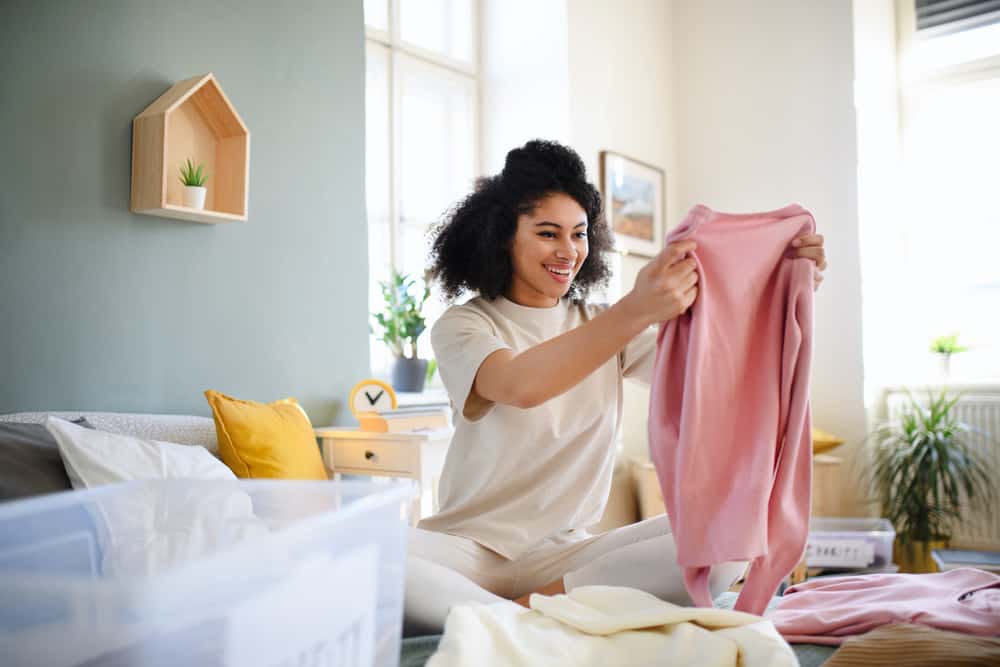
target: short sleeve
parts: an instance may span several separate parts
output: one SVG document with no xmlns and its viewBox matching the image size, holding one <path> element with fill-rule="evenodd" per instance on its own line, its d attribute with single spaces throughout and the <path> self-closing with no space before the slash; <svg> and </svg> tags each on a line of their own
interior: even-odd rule
<svg viewBox="0 0 1000 667">
<path fill-rule="evenodd" d="M 650 326 L 644 330 L 629 342 L 620 354 L 620 363 L 624 377 L 634 379 L 646 384 L 651 384 L 656 354 L 658 333 L 658 328 Z"/>
<path fill-rule="evenodd" d="M 477 421 L 487 415 L 495 404 L 480 397 L 469 397 L 480 365 L 489 355 L 498 350 L 510 348 L 496 333 L 492 325 L 484 315 L 464 306 L 452 306 L 440 317 L 431 330 L 431 342 L 441 377 L 454 408 L 468 421 Z"/>
</svg>

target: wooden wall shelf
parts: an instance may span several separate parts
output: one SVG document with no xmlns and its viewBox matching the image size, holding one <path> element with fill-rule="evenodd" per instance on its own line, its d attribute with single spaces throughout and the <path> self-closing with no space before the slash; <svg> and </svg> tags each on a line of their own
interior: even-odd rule
<svg viewBox="0 0 1000 667">
<path fill-rule="evenodd" d="M 212 74 L 208 73 L 176 83 L 133 120 L 131 204 L 131 212 L 205 223 L 247 221 L 250 133 Z M 200 211 L 183 206 L 183 186 L 179 178 L 180 167 L 189 158 L 204 165 L 208 175 L 205 209 Z"/>
</svg>

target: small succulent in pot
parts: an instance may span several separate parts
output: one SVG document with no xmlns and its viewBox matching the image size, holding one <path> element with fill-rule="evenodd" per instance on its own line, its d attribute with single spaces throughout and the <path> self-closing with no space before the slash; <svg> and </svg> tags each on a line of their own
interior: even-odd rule
<svg viewBox="0 0 1000 667">
<path fill-rule="evenodd" d="M 195 165 L 189 157 L 185 164 L 180 167 L 180 179 L 184 187 L 184 206 L 197 210 L 203 210 L 207 191 L 204 185 L 208 177 L 203 164 Z"/>
<path fill-rule="evenodd" d="M 939 370 L 944 379 L 948 378 L 950 374 L 950 367 L 951 355 L 969 350 L 969 348 L 958 343 L 958 333 L 948 335 L 940 336 L 932 340 L 930 347 L 930 351 L 939 355 Z"/>
</svg>

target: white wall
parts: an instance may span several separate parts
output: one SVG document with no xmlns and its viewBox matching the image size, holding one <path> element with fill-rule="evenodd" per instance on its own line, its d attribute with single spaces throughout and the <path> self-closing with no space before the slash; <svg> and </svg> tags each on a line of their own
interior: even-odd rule
<svg viewBox="0 0 1000 667">
<path fill-rule="evenodd" d="M 812 391 L 814 424 L 848 441 L 838 453 L 844 455 L 845 514 L 866 511 L 852 482 L 860 476 L 851 461 L 866 432 L 862 364 L 862 312 L 859 246 L 852 9 L 852 2 L 777 0 L 764 4 L 719 0 L 631 0 L 624 4 L 597 0 L 564 0 L 568 53 L 568 119 L 570 144 L 583 156 L 592 180 L 599 179 L 599 151 L 614 150 L 665 169 L 667 228 L 676 225 L 691 206 L 700 202 L 725 212 L 775 209 L 794 201 L 811 209 L 824 236 L 831 266 L 817 296 Z M 552 121 L 562 112 L 561 60 L 547 57 L 538 61 L 544 85 L 520 89 L 536 91 L 524 103 L 537 101 L 540 119 L 519 115 L 498 121 L 510 128 L 508 137 L 538 135 L 531 127 L 545 128 L 562 136 L 560 123 Z M 623 447 L 626 456 L 647 457 L 646 419 L 649 392 L 627 382 Z M 543 15 L 550 17 L 520 30 L 536 36 L 541 24 L 557 45 L 563 37 L 557 22 L 559 0 L 543 0 Z M 645 260 L 621 257 L 613 299 L 629 288 Z M 520 41 L 520 48 L 533 49 L 534 37 Z M 508 36 L 517 34 L 518 28 L 507 27 Z"/>
<path fill-rule="evenodd" d="M 847 440 L 842 480 L 847 486 L 842 512 L 864 512 L 851 485 L 858 476 L 850 461 L 865 432 L 862 356 L 860 267 L 858 235 L 856 135 L 853 102 L 853 31 L 851 2 L 779 0 L 763 4 L 719 0 L 633 1 L 624 6 L 595 0 L 568 0 L 571 142 L 584 158 L 592 177 L 597 179 L 599 150 L 610 149 L 665 168 L 667 176 L 667 226 L 672 227 L 697 202 L 730 212 L 775 209 L 795 200 L 812 210 L 823 233 L 831 266 L 817 298 L 812 393 L 814 424 Z M 648 393 L 632 385 L 627 388 L 624 446 L 626 455 L 646 457 L 646 419 Z M 629 288 L 642 261 L 626 257 L 621 268 L 621 289 Z"/>
<path fill-rule="evenodd" d="M 811 394 L 814 425 L 848 440 L 838 453 L 846 457 L 841 481 L 847 485 L 843 512 L 861 512 L 855 493 L 847 491 L 860 474 L 852 468 L 852 454 L 865 435 L 862 354 L 862 317 L 857 196 L 857 155 L 853 92 L 854 88 L 852 2 L 773 0 L 764 4 L 718 0 L 679 0 L 673 4 L 673 52 L 676 81 L 674 109 L 677 117 L 679 202 L 683 210 L 700 202 L 723 211 L 751 211 L 777 208 L 796 201 L 812 211 L 825 241 L 831 267 L 817 296 Z"/>
<path fill-rule="evenodd" d="M 482 173 L 495 174 L 502 169 L 507 151 L 532 139 L 542 138 L 564 142 L 569 142 L 569 96 L 566 0 L 484 0 L 482 5 L 484 30 L 482 37 L 481 65 L 482 77 Z"/>
<path fill-rule="evenodd" d="M 674 125 L 671 5 L 663 0 L 630 0 L 626 3 L 597 0 L 567 0 L 571 145 L 581 154 L 593 183 L 599 180 L 599 154 L 601 150 L 611 150 L 663 168 L 666 172 L 666 203 L 668 227 L 678 220 L 676 169 L 677 148 Z M 638 383 L 626 382 L 623 433 L 623 455 L 648 459 L 647 433 L 648 390 Z M 618 269 L 618 279 L 608 295 L 610 301 L 616 299 L 634 283 L 635 274 L 647 260 L 614 256 Z"/>
</svg>

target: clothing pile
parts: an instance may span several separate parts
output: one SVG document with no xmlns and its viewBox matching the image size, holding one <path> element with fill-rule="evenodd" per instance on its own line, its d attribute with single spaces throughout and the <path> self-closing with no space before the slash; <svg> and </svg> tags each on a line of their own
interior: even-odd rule
<svg viewBox="0 0 1000 667">
<path fill-rule="evenodd" d="M 789 642 L 821 644 L 837 644 L 880 627 L 893 624 L 910 624 L 970 635 L 989 637 L 1000 637 L 1000 575 L 971 568 L 961 568 L 945 572 L 930 574 L 877 574 L 817 578 L 788 588 L 768 617 Z"/>
</svg>

